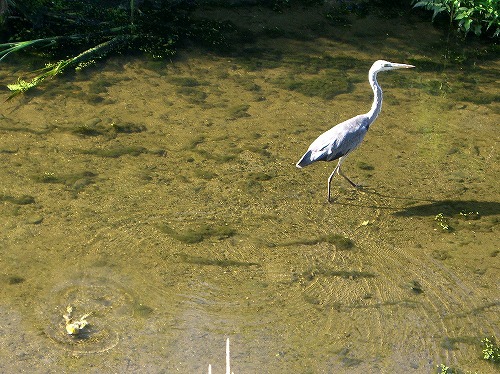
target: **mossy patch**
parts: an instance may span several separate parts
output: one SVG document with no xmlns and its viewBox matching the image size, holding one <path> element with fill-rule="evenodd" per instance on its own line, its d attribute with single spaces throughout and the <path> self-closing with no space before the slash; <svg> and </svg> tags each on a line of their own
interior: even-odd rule
<svg viewBox="0 0 500 374">
<path fill-rule="evenodd" d="M 335 245 L 336 249 L 341 250 L 347 250 L 351 249 L 355 246 L 354 242 L 350 239 L 341 235 L 337 234 L 328 234 L 313 238 L 306 238 L 293 240 L 274 244 L 278 246 L 307 245 L 315 245 L 321 243 L 329 243 Z"/>
<path fill-rule="evenodd" d="M 116 147 L 103 149 L 101 148 L 96 148 L 85 150 L 80 150 L 81 154 L 86 154 L 93 155 L 101 157 L 110 158 L 117 158 L 125 155 L 138 156 L 145 153 L 149 153 L 147 149 L 143 147 L 131 146 L 118 146 Z"/>
<path fill-rule="evenodd" d="M 351 82 L 344 74 L 329 72 L 330 73 L 310 78 L 302 78 L 296 75 L 290 75 L 286 77 L 275 80 L 275 84 L 280 88 L 298 92 L 306 96 L 313 97 L 319 97 L 326 100 L 331 100 L 337 95 L 350 92 L 352 88 Z"/>
<path fill-rule="evenodd" d="M 363 170 L 370 171 L 374 170 L 374 166 L 373 166 L 362 161 L 361 161 L 359 162 L 358 163 L 358 167 Z"/>
<path fill-rule="evenodd" d="M 202 82 L 197 79 L 193 77 L 171 77 L 171 82 L 177 86 L 176 91 L 177 94 L 184 96 L 187 101 L 193 104 L 203 104 L 208 96 L 208 94 L 202 90 L 201 86 L 207 85 L 207 82 Z"/>
<path fill-rule="evenodd" d="M 141 303 L 136 303 L 133 308 L 134 312 L 134 316 L 145 317 L 149 317 L 154 311 L 154 309 L 153 308 L 148 306 Z"/>
<path fill-rule="evenodd" d="M 46 172 L 40 175 L 33 176 L 33 178 L 36 182 L 43 183 L 52 183 L 57 184 L 72 185 L 79 180 L 84 179 L 89 179 L 94 180 L 97 176 L 97 174 L 90 171 L 82 171 L 80 172 L 71 173 L 65 174 L 58 174 L 50 172 Z"/>
<path fill-rule="evenodd" d="M 196 170 L 195 168 L 194 175 L 198 178 L 204 179 L 206 180 L 210 180 L 218 176 L 217 174 L 211 171 L 197 168 Z"/>
<path fill-rule="evenodd" d="M 325 268 L 313 268 L 315 269 L 310 269 L 302 273 L 302 277 L 310 281 L 314 280 L 317 276 L 332 277 L 340 277 L 340 278 L 353 280 L 365 278 L 374 278 L 376 275 L 373 273 L 361 271 L 349 270 L 341 270 Z"/>
<path fill-rule="evenodd" d="M 246 104 L 239 104 L 241 105 L 236 105 L 229 108 L 228 111 L 229 119 L 236 119 L 250 116 L 251 115 L 247 112 L 250 107 L 250 105 Z"/>
<path fill-rule="evenodd" d="M 189 255 L 182 253 L 179 256 L 182 262 L 192 264 L 206 266 L 231 267 L 242 267 L 257 266 L 261 265 L 257 263 L 239 261 L 228 259 L 215 259 Z"/>
<path fill-rule="evenodd" d="M 178 86 L 185 87 L 195 87 L 206 84 L 201 82 L 200 81 L 193 77 L 173 77 L 172 79 L 171 77 L 171 82 Z"/>
<path fill-rule="evenodd" d="M 186 86 L 183 86 L 176 89 L 176 93 L 184 96 L 187 101 L 193 104 L 203 104 L 208 96 L 208 94 L 202 90 L 199 89 L 195 87 Z"/>
<path fill-rule="evenodd" d="M 35 175 L 33 178 L 36 182 L 43 183 L 61 184 L 66 186 L 69 190 L 73 192 L 74 197 L 82 190 L 87 186 L 95 183 L 97 176 L 97 174 L 90 171 L 83 171 L 79 172 L 63 174 L 58 174 L 50 172 L 46 172 L 40 175 Z"/>
<path fill-rule="evenodd" d="M 35 203 L 35 201 L 34 197 L 27 195 L 23 195 L 19 197 L 16 197 L 8 195 L 0 195 L 0 201 L 3 201 L 18 205 L 26 205 Z"/>
<path fill-rule="evenodd" d="M 84 136 L 99 136 L 104 135 L 113 137 L 120 133 L 127 134 L 140 133 L 147 130 L 145 125 L 132 123 L 128 122 L 112 122 L 109 124 L 105 124 L 102 120 L 98 118 L 94 118 L 84 123 L 78 124 L 68 130 L 75 135 Z"/>
<path fill-rule="evenodd" d="M 188 228 L 183 231 L 177 231 L 166 224 L 162 224 L 157 227 L 163 232 L 175 239 L 186 244 L 192 244 L 199 243 L 209 238 L 214 238 L 221 240 L 234 236 L 236 234 L 236 230 L 226 225 L 211 225 L 205 224 L 200 226 Z"/>
<path fill-rule="evenodd" d="M 18 276 L 9 276 L 7 280 L 7 283 L 10 285 L 14 285 L 22 283 L 25 281 L 25 278 Z"/>
</svg>

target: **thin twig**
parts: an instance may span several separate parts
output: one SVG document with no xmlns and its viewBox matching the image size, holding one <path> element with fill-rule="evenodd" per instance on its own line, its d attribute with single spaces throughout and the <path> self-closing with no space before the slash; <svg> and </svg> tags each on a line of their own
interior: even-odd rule
<svg viewBox="0 0 500 374">
<path fill-rule="evenodd" d="M 227 338 L 226 343 L 226 374 L 231 374 L 230 367 L 230 353 L 229 338 Z"/>
</svg>

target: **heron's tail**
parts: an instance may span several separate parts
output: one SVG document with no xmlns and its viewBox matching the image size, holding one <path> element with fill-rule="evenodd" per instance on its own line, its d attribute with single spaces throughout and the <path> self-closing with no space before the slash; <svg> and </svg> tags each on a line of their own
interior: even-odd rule
<svg viewBox="0 0 500 374">
<path fill-rule="evenodd" d="M 301 168 L 306 166 L 315 161 L 311 159 L 311 154 L 313 153 L 309 150 L 308 150 L 297 163 L 296 166 L 297 168 Z"/>
</svg>

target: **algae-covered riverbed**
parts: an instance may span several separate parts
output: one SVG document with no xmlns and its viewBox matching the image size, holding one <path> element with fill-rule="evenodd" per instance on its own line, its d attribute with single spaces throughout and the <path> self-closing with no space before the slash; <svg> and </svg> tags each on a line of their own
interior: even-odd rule
<svg viewBox="0 0 500 374">
<path fill-rule="evenodd" d="M 430 373 L 441 363 L 465 371 L 493 373 L 496 368 L 482 359 L 480 341 L 485 337 L 499 337 L 500 316 L 498 226 L 500 209 L 498 139 L 500 61 L 470 41 L 451 59 L 445 35 L 414 19 L 363 18 L 347 26 L 332 25 L 316 8 L 278 13 L 263 9 L 225 14 L 257 34 L 235 52 L 221 55 L 195 49 L 185 51 L 174 61 L 152 62 L 144 58 L 114 58 L 75 75 L 58 76 L 34 93 L 2 103 L 0 122 L 0 235 L 0 372 L 93 372 L 203 373 L 211 362 L 214 374 L 224 371 L 225 338 L 231 338 L 232 370 L 236 373 Z M 333 178 L 334 203 L 326 203 L 326 181 L 335 163 L 318 163 L 299 171 L 294 165 L 317 135 L 341 121 L 369 110 L 372 98 L 366 75 L 374 59 L 413 64 L 415 69 L 378 74 L 384 93 L 384 108 L 359 149 L 345 160 L 343 172 L 366 188 L 354 191 L 341 177 Z M 88 332 L 81 338 L 66 336 L 63 315 L 70 304 L 78 317 L 90 312 Z M 13 83 L 24 67 L 1 63 L 1 85 Z"/>
</svg>

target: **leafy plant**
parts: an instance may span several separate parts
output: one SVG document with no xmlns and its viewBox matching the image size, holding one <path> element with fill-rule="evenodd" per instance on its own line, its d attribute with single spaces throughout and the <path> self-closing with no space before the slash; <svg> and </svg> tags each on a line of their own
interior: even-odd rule
<svg viewBox="0 0 500 374">
<path fill-rule="evenodd" d="M 434 220 L 442 230 L 450 232 L 454 229 L 449 225 L 449 219 L 442 213 L 438 213 L 434 218 Z"/>
<path fill-rule="evenodd" d="M 413 0 L 414 7 L 419 7 L 433 11 L 432 20 L 439 14 L 443 12 L 448 13 L 450 20 L 450 24 L 455 21 L 458 25 L 458 28 L 466 34 L 471 31 L 476 35 L 480 35 L 487 31 L 492 32 L 494 37 L 500 36 L 500 2 L 497 0 Z"/>
<path fill-rule="evenodd" d="M 492 362 L 498 364 L 500 363 L 500 346 L 496 345 L 494 342 L 487 338 L 484 338 L 484 339 L 480 341 L 482 342 L 484 347 L 482 351 L 483 353 L 483 357 L 484 359 Z"/>
<path fill-rule="evenodd" d="M 62 72 L 66 68 L 70 66 L 81 67 L 88 63 L 94 57 L 101 56 L 125 40 L 123 36 L 116 36 L 116 37 L 87 50 L 71 58 L 54 63 L 49 63 L 43 68 L 37 71 L 38 75 L 31 79 L 31 81 L 26 81 L 20 78 L 18 80 L 15 84 L 6 85 L 13 92 L 9 97 L 9 99 L 18 94 L 26 91 L 36 86 L 48 77 L 53 77 Z M 0 44 L 0 47 L 9 47 L 5 50 L 0 52 L 0 61 L 9 54 L 20 49 L 22 49 L 41 41 L 45 41 L 50 43 L 54 43 L 56 38 L 40 39 L 36 41 Z"/>
<path fill-rule="evenodd" d="M 447 366 L 443 364 L 441 364 L 436 368 L 438 369 L 437 373 L 440 374 L 450 374 L 452 373 L 451 369 Z"/>
<path fill-rule="evenodd" d="M 146 0 L 139 2 L 132 0 L 122 0 L 119 7 L 116 1 L 105 1 L 95 0 L 81 1 L 59 0 L 55 1 L 41 0 L 19 0 L 6 3 L 10 8 L 1 10 L 0 25 L 9 41 L 0 45 L 0 62 L 11 54 L 29 50 L 43 50 L 45 56 L 60 61 L 47 63 L 45 67 L 34 72 L 35 76 L 30 79 L 19 78 L 17 82 L 7 86 L 13 93 L 9 98 L 37 86 L 46 79 L 57 75 L 69 68 L 82 68 L 111 53 L 137 51 L 144 52 L 155 58 L 169 57 L 175 53 L 176 46 L 184 39 L 197 40 L 203 34 L 204 26 L 190 16 L 195 7 L 190 2 L 163 0 Z M 214 39 L 221 38 L 216 32 L 209 36 Z"/>
</svg>

